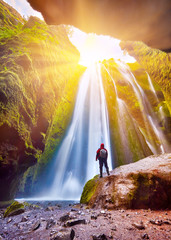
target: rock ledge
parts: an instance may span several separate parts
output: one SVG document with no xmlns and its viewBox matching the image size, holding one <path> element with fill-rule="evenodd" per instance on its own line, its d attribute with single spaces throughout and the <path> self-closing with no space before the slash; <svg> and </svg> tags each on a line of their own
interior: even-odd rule
<svg viewBox="0 0 171 240">
<path fill-rule="evenodd" d="M 105 177 L 101 179 L 97 176 L 87 182 L 84 188 L 81 198 L 81 203 L 85 203 L 94 208 L 99 208 L 116 209 L 121 208 L 128 209 L 149 208 L 154 209 L 158 209 L 171 208 L 171 153 L 167 154 L 157 155 L 150 156 L 137 162 L 126 165 L 121 166 L 117 168 L 110 172 L 111 175 L 109 177 Z"/>
</svg>

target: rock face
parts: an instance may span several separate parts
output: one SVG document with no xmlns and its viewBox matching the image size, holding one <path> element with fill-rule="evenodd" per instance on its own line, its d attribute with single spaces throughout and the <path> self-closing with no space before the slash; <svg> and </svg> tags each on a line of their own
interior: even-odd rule
<svg viewBox="0 0 171 240">
<path fill-rule="evenodd" d="M 167 27 L 171 25 L 171 17 L 170 12 L 171 8 L 171 4 L 170 0 L 143 0 L 145 1 L 125 0 L 100 0 L 102 1 L 94 0 L 65 0 L 59 1 L 49 0 L 45 2 L 40 0 L 27 0 L 34 9 L 41 12 L 45 20 L 49 24 L 66 24 L 73 25 L 87 32 L 94 32 L 98 34 L 104 34 L 109 35 L 122 40 L 144 41 L 149 46 L 161 49 L 171 49 L 171 28 Z"/>
<path fill-rule="evenodd" d="M 129 53 L 129 55 L 133 56 L 137 61 L 148 73 L 152 79 L 154 81 L 160 86 L 163 92 L 166 101 L 171 114 L 171 88 L 170 84 L 171 78 L 171 55 L 170 53 L 168 54 L 156 49 L 150 48 L 148 46 L 141 42 L 124 41 L 120 43 L 121 48 Z"/>
<path fill-rule="evenodd" d="M 170 55 L 158 50 L 155 50 L 140 42 L 132 42 L 133 47 L 137 43 L 137 55 L 141 55 L 141 65 L 138 62 L 126 64 L 123 69 L 118 62 L 117 64 L 113 59 L 103 61 L 102 73 L 104 84 L 103 84 L 108 108 L 108 112 L 110 127 L 111 146 L 114 153 L 114 163 L 115 167 L 137 161 L 153 154 L 160 154 L 162 153 L 160 145 L 163 144 L 165 153 L 171 153 L 171 109 L 170 99 L 171 93 L 169 74 L 170 69 L 169 56 Z M 153 121 L 156 125 L 156 129 L 164 136 L 159 139 L 148 118 L 149 114 L 152 117 Z M 150 106 L 151 111 L 147 111 L 146 105 Z M 163 108 L 163 114 L 161 118 L 160 111 Z M 138 87 L 135 92 L 135 82 Z M 138 88 L 141 89 L 141 94 L 138 93 Z M 150 79 L 151 84 L 148 83 Z"/>
<path fill-rule="evenodd" d="M 1 192 L 0 197 L 0 201 L 7 201 L 13 199 L 19 180 L 27 169 L 31 166 L 35 164 L 43 152 L 49 140 L 52 140 L 53 135 L 51 131 L 56 112 L 57 111 L 60 116 L 60 112 L 66 112 L 56 120 L 58 122 L 57 139 L 61 137 L 69 120 L 68 114 L 71 110 L 74 97 L 74 91 L 68 96 L 71 91 L 71 86 L 77 89 L 76 72 L 78 73 L 77 64 L 79 60 L 79 54 L 75 47 L 70 43 L 64 26 L 54 27 L 56 26 L 47 26 L 44 22 L 39 19 L 32 17 L 27 21 L 21 18 L 19 14 L 5 3 L 0 1 L 0 74 L 0 170 L 0 186 Z M 54 148 L 49 143 L 51 150 Z M 75 81 L 75 86 L 71 80 Z M 67 103 L 67 97 L 69 98 Z"/>
<path fill-rule="evenodd" d="M 141 208 L 149 208 L 154 209 L 171 208 L 171 154 L 162 154 L 164 155 L 150 156 L 137 162 L 126 165 L 121 166 L 117 168 L 110 172 L 111 175 L 109 177 L 105 177 L 101 179 L 97 176 L 91 180 L 87 182 L 84 188 L 81 198 L 81 203 L 87 203 L 91 207 L 96 208 L 100 208 L 100 207 L 109 209 L 126 208 L 124 209 L 134 208 L 132 209 Z"/>
</svg>

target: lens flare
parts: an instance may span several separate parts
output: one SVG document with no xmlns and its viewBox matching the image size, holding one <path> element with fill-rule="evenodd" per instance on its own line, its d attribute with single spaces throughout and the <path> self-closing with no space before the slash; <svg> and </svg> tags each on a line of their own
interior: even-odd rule
<svg viewBox="0 0 171 240">
<path fill-rule="evenodd" d="M 99 35 L 97 35 L 93 33 L 87 34 L 83 32 L 76 28 L 73 28 L 72 36 L 70 36 L 70 41 L 76 46 L 80 53 L 80 59 L 79 64 L 83 65 L 87 67 L 97 62 L 102 61 L 105 59 L 107 60 L 108 59 L 113 58 L 117 60 L 121 60 L 125 62 L 130 62 L 132 63 L 136 61 L 133 57 L 129 56 L 128 54 L 121 50 L 120 45 L 119 47 L 120 40 L 113 38 L 109 36 Z"/>
</svg>

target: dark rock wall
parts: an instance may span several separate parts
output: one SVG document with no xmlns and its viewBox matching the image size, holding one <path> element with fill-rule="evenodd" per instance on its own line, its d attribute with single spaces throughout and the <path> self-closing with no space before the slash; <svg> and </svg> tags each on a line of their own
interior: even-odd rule
<svg viewBox="0 0 171 240">
<path fill-rule="evenodd" d="M 143 41 L 149 46 L 168 51 L 171 49 L 171 28 L 169 27 L 171 24 L 171 0 L 146 0 L 142 1 L 130 0 L 91 0 L 48 0 L 44 1 L 40 0 L 27 0 L 34 9 L 41 12 L 45 20 L 49 24 L 66 24 L 73 25 L 86 32 L 93 32 L 100 34 L 109 35 L 122 40 Z"/>
</svg>

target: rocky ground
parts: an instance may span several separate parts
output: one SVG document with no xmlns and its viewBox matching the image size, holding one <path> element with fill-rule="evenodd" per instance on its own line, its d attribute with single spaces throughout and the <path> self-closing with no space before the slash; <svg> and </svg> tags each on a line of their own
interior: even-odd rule
<svg viewBox="0 0 171 240">
<path fill-rule="evenodd" d="M 4 209 L 0 209 L 0 239 L 17 240 L 25 240 L 23 239 L 32 240 L 67 240 L 71 239 L 78 240 L 103 240 L 107 239 L 122 240 L 137 240 L 143 239 L 162 240 L 171 239 L 171 210 L 154 211 L 149 209 L 147 210 L 115 210 L 89 209 L 84 205 L 76 204 L 78 205 L 69 205 L 65 208 L 51 203 L 49 205 L 37 207 L 32 205 L 27 207 L 17 215 L 4 218 Z"/>
</svg>

